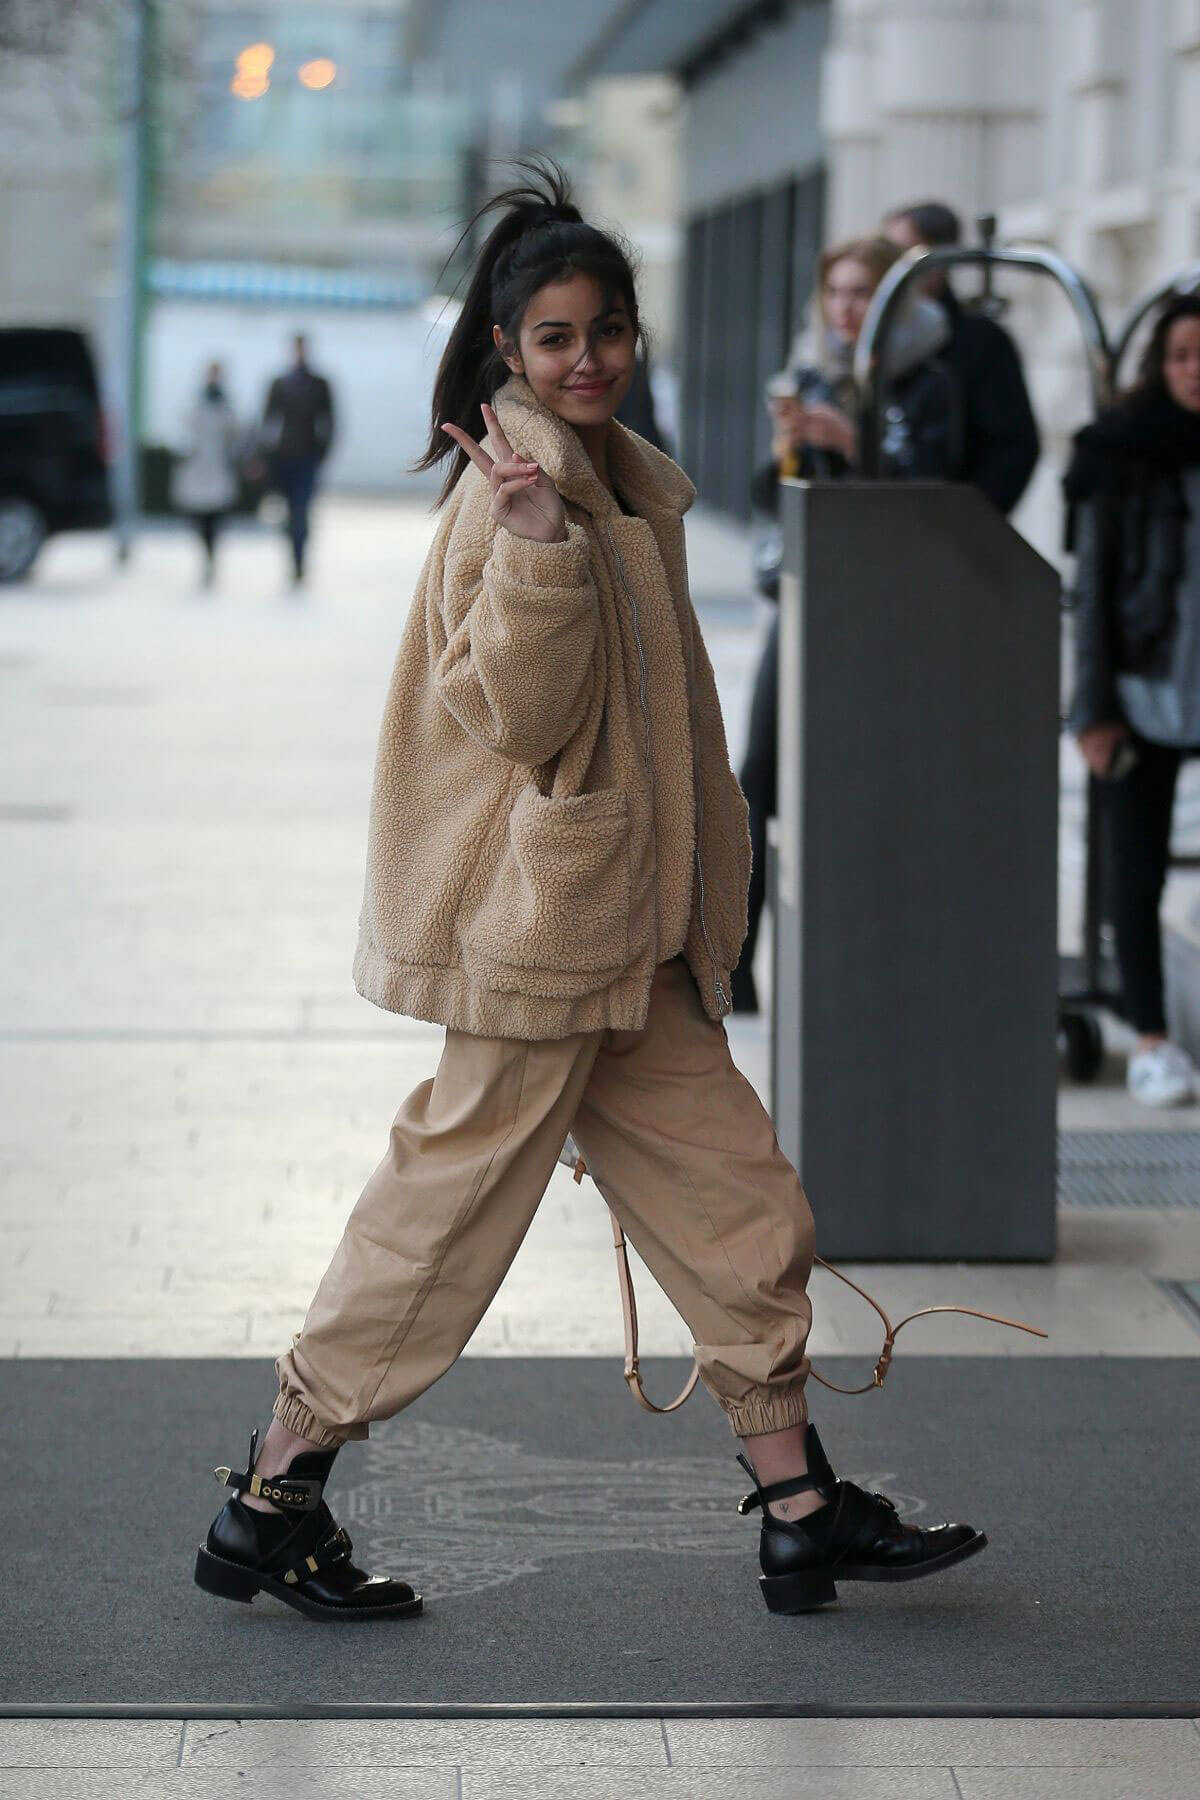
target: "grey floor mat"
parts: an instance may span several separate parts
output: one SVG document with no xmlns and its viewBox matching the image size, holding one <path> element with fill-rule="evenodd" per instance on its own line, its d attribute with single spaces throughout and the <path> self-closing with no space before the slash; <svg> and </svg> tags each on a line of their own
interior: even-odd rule
<svg viewBox="0 0 1200 1800">
<path fill-rule="evenodd" d="M 917 1522 L 962 1516 L 988 1529 L 990 1548 L 958 1571 L 896 1588 L 845 1583 L 836 1609 L 791 1620 L 766 1613 L 756 1585 L 756 1525 L 733 1510 L 745 1484 L 724 1419 L 702 1391 L 672 1418 L 652 1418 L 632 1404 L 613 1359 L 464 1359 L 414 1407 L 341 1455 L 329 1495 L 363 1562 L 412 1578 L 427 1598 L 421 1619 L 363 1627 L 317 1626 L 260 1595 L 251 1608 L 213 1600 L 191 1584 L 195 1547 L 222 1499 L 210 1467 L 243 1459 L 249 1423 L 264 1416 L 272 1389 L 271 1365 L 242 1360 L 15 1361 L 5 1364 L 1 1417 L 8 1454 L 4 1580 L 0 1594 L 0 1704 L 7 1711 L 47 1707 L 219 1709 L 245 1713 L 473 1706 L 750 1709 L 802 1712 L 1200 1710 L 1195 1604 L 1200 1566 L 1197 1490 L 1200 1360 L 927 1358 L 900 1355 L 884 1391 L 851 1401 L 813 1392 L 826 1447 L 840 1473 L 889 1492 Z M 648 1360 L 651 1392 L 674 1392 L 686 1364 Z M 831 1378 L 847 1380 L 860 1366 L 829 1359 Z"/>
<path fill-rule="evenodd" d="M 1058 1133 L 1058 1204 L 1072 1208 L 1134 1209 L 1181 1208 L 1200 1209 L 1200 1129 L 1185 1130 L 1119 1131 L 1083 1130 Z"/>
</svg>

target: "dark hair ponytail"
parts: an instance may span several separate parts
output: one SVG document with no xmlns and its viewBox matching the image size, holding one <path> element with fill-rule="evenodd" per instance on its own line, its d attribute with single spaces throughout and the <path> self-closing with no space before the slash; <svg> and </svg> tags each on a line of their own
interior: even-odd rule
<svg viewBox="0 0 1200 1800">
<path fill-rule="evenodd" d="M 527 304 L 541 287 L 576 273 L 591 275 L 608 294 L 623 299 L 636 333 L 638 320 L 634 274 L 629 253 L 616 238 L 583 221 L 562 171 L 548 159 L 529 159 L 516 162 L 528 180 L 493 196 L 471 219 L 459 240 L 459 245 L 481 218 L 500 208 L 504 210 L 476 256 L 460 311 L 443 354 L 434 383 L 430 438 L 416 469 L 425 471 L 453 458 L 437 502 L 445 502 L 470 459 L 440 427 L 454 423 L 474 437 L 481 431 L 481 406 L 490 400 L 511 373 L 493 342 L 492 327 L 498 324 L 506 341 L 515 343 Z"/>
</svg>

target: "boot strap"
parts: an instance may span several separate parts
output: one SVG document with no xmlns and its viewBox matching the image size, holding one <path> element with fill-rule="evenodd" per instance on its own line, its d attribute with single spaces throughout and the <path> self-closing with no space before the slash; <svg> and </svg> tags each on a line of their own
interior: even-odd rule
<svg viewBox="0 0 1200 1800">
<path fill-rule="evenodd" d="M 322 1570 L 349 1559 L 353 1546 L 345 1529 L 340 1527 L 323 1541 L 299 1563 L 282 1574 L 282 1580 L 289 1585 L 296 1585 Z"/>
<path fill-rule="evenodd" d="M 806 1476 L 774 1483 L 746 1495 L 738 1502 L 737 1513 L 744 1516 L 761 1507 L 765 1510 L 766 1504 L 806 1492 L 820 1491 L 817 1481 Z"/>
<path fill-rule="evenodd" d="M 320 1503 L 323 1483 L 315 1478 L 303 1478 L 286 1475 L 264 1477 L 254 1472 L 259 1433 L 256 1427 L 251 1434 L 246 1472 L 234 1472 L 227 1466 L 219 1466 L 213 1471 L 216 1479 L 239 1494 L 246 1493 L 268 1501 L 288 1511 L 310 1512 L 316 1510 Z"/>
<path fill-rule="evenodd" d="M 742 1498 L 737 1508 L 739 1514 L 744 1516 L 761 1507 L 766 1524 L 767 1506 L 772 1502 L 807 1492 L 819 1492 L 827 1499 L 837 1484 L 813 1427 L 809 1425 L 806 1430 L 806 1436 L 810 1467 L 808 1473 L 764 1486 L 758 1480 L 754 1467 L 744 1453 L 738 1452 L 736 1459 L 754 1483 L 754 1491 Z M 812 1472 L 813 1463 L 817 1463 L 817 1473 Z"/>
</svg>

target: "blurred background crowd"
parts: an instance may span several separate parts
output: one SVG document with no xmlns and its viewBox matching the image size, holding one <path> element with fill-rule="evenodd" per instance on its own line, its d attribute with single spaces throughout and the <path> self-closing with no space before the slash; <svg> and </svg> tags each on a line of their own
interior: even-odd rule
<svg viewBox="0 0 1200 1800">
<path fill-rule="evenodd" d="M 949 7 L 909 0 L 595 0 L 573 6 L 522 0 L 516 13 L 473 0 L 4 0 L 0 7 L 5 103 L 0 129 L 0 317 L 6 325 L 77 325 L 94 343 L 115 441 L 129 421 L 143 452 L 145 500 L 165 503 L 163 460 L 214 358 L 238 421 L 254 422 L 296 332 L 308 332 L 315 359 L 336 378 L 341 416 L 326 481 L 342 488 L 396 492 L 421 435 L 444 298 L 459 270 L 442 268 L 460 222 L 499 177 L 498 161 L 533 146 L 554 153 L 571 172 L 589 214 L 620 226 L 638 251 L 659 419 L 707 501 L 743 518 L 772 434 L 761 393 L 807 324 L 821 248 L 876 230 L 892 209 L 929 196 L 949 203 L 972 239 L 979 215 L 997 214 L 1001 237 L 1052 245 L 1085 273 L 1114 318 L 1152 283 L 1199 256 L 1200 8 L 1161 1 L 1133 8 L 1121 0 L 961 0 Z M 1088 396 L 1074 320 L 1052 288 L 1016 277 L 1003 284 L 1047 452 L 1016 519 L 1044 550 L 1059 544 L 1057 481 L 1070 433 L 1087 417 Z"/>
<path fill-rule="evenodd" d="M 778 478 L 839 479 L 861 467 L 854 352 L 874 293 L 905 250 L 977 241 L 980 227 L 1055 250 L 1085 277 L 1110 323 L 1164 283 L 1200 287 L 1200 0 L 954 0 L 521 0 L 516 9 L 471 0 L 0 0 L 0 578 L 27 574 L 49 532 L 114 522 L 126 552 L 137 518 L 175 512 L 196 532 L 203 580 L 214 581 L 223 523 L 261 510 L 286 527 L 290 578 L 301 583 L 315 491 L 394 495 L 414 488 L 430 388 L 470 243 L 456 234 L 517 154 L 548 150 L 569 170 L 587 215 L 626 234 L 640 263 L 646 354 L 629 421 L 678 455 L 707 506 L 752 528 L 754 587 L 769 603 L 778 593 Z M 1153 339 L 1151 314 L 1121 377 L 1169 401 L 1167 466 L 1145 467 L 1145 431 L 1164 443 L 1161 417 L 1071 447 L 1097 408 L 1077 319 L 1056 286 L 1009 270 L 994 283 L 972 270 L 926 278 L 909 296 L 883 357 L 882 473 L 972 483 L 1051 561 L 1081 549 L 1081 680 L 1069 709 L 1091 774 L 1109 783 L 1126 884 L 1114 909 L 1142 1052 L 1157 1054 L 1141 1098 L 1191 1097 L 1192 1075 L 1167 1055 L 1156 928 L 1179 764 L 1200 745 L 1200 595 L 1188 497 L 1199 462 L 1187 418 L 1200 415 L 1200 317 L 1185 306 Z M 750 962 L 774 792 L 775 632 L 767 632 L 743 768 L 759 854 L 739 1006 L 757 1005 Z M 1155 565 L 1159 606 L 1134 579 L 1135 641 L 1114 645 L 1094 596 L 1139 558 Z M 1091 519 L 1081 544 L 1064 531 L 1063 473 L 1070 470 L 1072 508 Z"/>
</svg>

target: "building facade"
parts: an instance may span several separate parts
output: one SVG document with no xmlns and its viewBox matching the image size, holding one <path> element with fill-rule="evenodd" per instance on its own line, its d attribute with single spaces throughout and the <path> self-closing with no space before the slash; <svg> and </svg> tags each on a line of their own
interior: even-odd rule
<svg viewBox="0 0 1200 1800">
<path fill-rule="evenodd" d="M 1193 267 L 1200 278 L 1200 0 L 884 0 L 833 0 L 829 46 L 823 56 L 821 119 L 826 149 L 828 222 L 833 234 L 859 229 L 895 204 L 919 198 L 945 198 L 970 222 L 983 214 L 997 214 L 1002 239 L 1038 242 L 1060 251 L 1093 285 L 1111 333 L 1150 288 Z M 1057 474 L 1070 432 L 1088 417 L 1090 403 L 1076 322 L 1051 285 L 1018 276 L 998 284 L 1014 300 L 1008 322 L 1022 348 L 1048 453 L 1016 521 L 1050 554 L 1058 544 Z"/>
<path fill-rule="evenodd" d="M 427 289 L 445 251 L 445 236 L 462 205 L 465 107 L 445 90 L 435 68 L 413 62 L 407 48 L 407 6 L 394 0 L 344 0 L 336 8 L 309 0 L 188 0 L 185 8 L 161 8 L 161 128 L 154 237 L 158 254 L 179 260 L 239 260 L 379 271 L 410 276 Z"/>
<path fill-rule="evenodd" d="M 679 281 L 681 399 L 684 455 L 706 498 L 737 514 L 748 508 L 741 470 L 766 442 L 760 377 L 778 364 L 805 311 L 818 242 L 871 229 L 896 204 L 937 197 L 959 210 L 970 239 L 981 215 L 997 215 L 1002 239 L 1034 241 L 1058 250 L 1090 280 L 1113 333 L 1139 295 L 1200 261 L 1200 0 L 769 0 L 730 0 L 684 8 L 649 0 L 612 16 L 575 61 L 575 76 L 664 71 L 681 83 L 681 203 L 684 249 Z M 1091 405 L 1074 315 L 1049 283 L 1007 275 L 998 283 L 1027 366 L 1049 453 L 1017 521 L 1048 551 L 1058 543 L 1055 463 Z"/>
<path fill-rule="evenodd" d="M 111 75 L 105 34 L 97 22 L 57 8 L 39 22 L 29 6 L 7 9 L 0 32 L 0 59 L 3 63 L 4 105 L 0 112 L 0 324 L 69 325 L 94 331 L 99 322 L 105 243 L 112 227 L 103 202 L 112 194 L 108 181 L 110 137 L 105 114 Z"/>
</svg>

